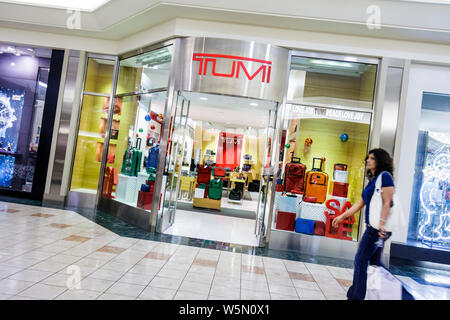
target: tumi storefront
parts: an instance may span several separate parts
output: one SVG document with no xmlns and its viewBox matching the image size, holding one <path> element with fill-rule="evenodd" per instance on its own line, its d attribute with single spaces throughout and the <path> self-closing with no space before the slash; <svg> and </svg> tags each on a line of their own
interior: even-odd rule
<svg viewBox="0 0 450 320">
<path fill-rule="evenodd" d="M 379 59 L 299 51 L 248 41 L 207 38 L 178 38 L 117 57 L 88 54 L 69 193 L 65 204 L 72 206 L 94 206 L 145 230 L 175 235 L 246 245 L 311 252 L 324 255 L 349 257 L 355 253 L 361 227 L 359 213 L 335 230 L 330 227 L 332 219 L 357 200 L 364 185 L 365 158 L 371 137 L 374 111 L 374 97 Z"/>
</svg>

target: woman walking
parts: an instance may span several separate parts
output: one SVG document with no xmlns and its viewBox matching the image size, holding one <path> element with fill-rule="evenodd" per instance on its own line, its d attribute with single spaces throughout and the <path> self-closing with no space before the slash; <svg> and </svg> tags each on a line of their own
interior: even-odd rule
<svg viewBox="0 0 450 320">
<path fill-rule="evenodd" d="M 364 205 L 366 206 L 365 217 L 366 229 L 361 239 L 355 259 L 354 264 L 353 285 L 348 289 L 347 296 L 349 300 L 364 300 L 366 293 L 367 271 L 369 263 L 372 265 L 383 266 L 381 259 L 384 243 L 393 234 L 386 229 L 386 225 L 392 205 L 392 201 L 394 193 L 393 170 L 393 162 L 388 152 L 379 148 L 370 150 L 365 160 L 366 162 L 367 174 L 369 178 L 369 183 L 363 191 L 362 196 L 353 206 L 344 213 L 333 220 L 333 227 L 337 227 L 345 219 L 361 210 Z M 382 204 L 380 213 L 371 213 L 370 211 L 370 204 L 375 191 L 381 192 Z M 376 189 L 377 179 L 381 179 L 381 191 Z M 380 217 L 378 222 L 370 218 L 371 214 L 374 216 Z M 370 226 L 371 221 L 374 226 Z M 373 227 L 377 224 L 377 228 Z"/>
</svg>

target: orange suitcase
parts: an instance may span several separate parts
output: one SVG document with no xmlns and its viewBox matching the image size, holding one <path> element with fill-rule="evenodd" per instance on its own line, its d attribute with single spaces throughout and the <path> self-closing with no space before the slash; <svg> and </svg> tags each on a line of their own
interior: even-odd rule
<svg viewBox="0 0 450 320">
<path fill-rule="evenodd" d="M 328 186 L 328 175 L 322 171 L 322 166 L 323 162 L 321 158 L 313 158 L 313 165 L 311 171 L 307 172 L 305 182 L 304 197 L 315 197 L 317 203 L 324 203 L 326 199 L 327 192 Z M 315 165 L 316 161 L 320 161 L 320 166 L 318 169 Z"/>
</svg>

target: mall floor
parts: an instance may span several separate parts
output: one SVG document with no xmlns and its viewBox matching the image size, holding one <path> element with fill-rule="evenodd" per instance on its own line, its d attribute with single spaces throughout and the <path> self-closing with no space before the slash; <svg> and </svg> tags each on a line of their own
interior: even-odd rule
<svg viewBox="0 0 450 320">
<path fill-rule="evenodd" d="M 197 239 L 186 239 L 168 235 L 149 236 L 111 217 L 101 215 L 29 205 L 17 202 L 0 202 L 0 299 L 144 299 L 274 299 L 343 300 L 347 289 L 351 284 L 352 274 L 351 261 L 301 255 L 290 252 L 277 252 L 266 249 L 246 247 L 223 243 L 215 243 Z M 448 288 L 441 288 L 435 299 L 450 297 Z M 409 277 L 402 277 L 407 281 L 415 281 Z"/>
</svg>

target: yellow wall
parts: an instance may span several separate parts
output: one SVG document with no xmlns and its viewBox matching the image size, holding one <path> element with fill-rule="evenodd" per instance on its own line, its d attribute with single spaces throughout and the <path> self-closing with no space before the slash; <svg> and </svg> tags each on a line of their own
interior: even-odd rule
<svg viewBox="0 0 450 320">
<path fill-rule="evenodd" d="M 326 157 L 323 169 L 329 176 L 329 181 L 333 180 L 334 163 L 343 163 L 348 165 L 349 177 L 348 175 L 349 191 L 348 196 L 353 205 L 359 198 L 362 192 L 364 179 L 364 160 L 366 155 L 369 132 L 369 125 L 356 123 L 325 119 L 302 119 L 300 121 L 295 150 L 295 156 L 301 157 L 301 162 L 307 166 L 307 170 L 311 170 L 313 157 L 321 158 Z M 359 213 L 354 216 L 356 221 L 353 230 L 352 236 L 356 241 L 359 221 Z M 304 142 L 307 137 L 311 138 L 313 142 L 309 151 L 304 146 Z M 347 133 L 350 139 L 346 142 L 341 142 L 340 137 L 341 133 Z M 331 190 L 329 183 L 328 194 Z"/>
<path fill-rule="evenodd" d="M 102 118 L 107 118 L 107 112 L 103 110 L 104 97 L 100 97 L 84 95 L 80 118 L 79 132 L 77 143 L 72 178 L 71 189 L 84 188 L 95 190 L 97 189 L 101 164 L 95 158 L 98 142 L 104 143 L 104 138 L 101 137 L 99 128 Z M 114 120 L 120 120 L 118 140 L 110 140 L 110 145 L 117 145 L 114 166 L 120 170 L 122 163 L 124 153 L 126 149 L 130 124 L 134 124 L 137 107 L 137 103 L 135 99 L 128 98 L 127 102 L 123 102 L 121 115 L 114 115 Z M 85 92 L 104 93 L 109 94 L 111 91 L 113 71 L 113 65 L 105 64 L 101 64 L 90 58 L 88 65 L 85 87 Z M 126 80 L 139 77 L 140 82 L 140 73 L 137 69 L 131 68 L 121 68 L 121 73 L 127 73 Z M 93 136 L 84 136 L 85 132 Z M 133 87 L 136 80 L 132 79 Z M 123 81 L 120 85 L 124 86 Z"/>
</svg>

